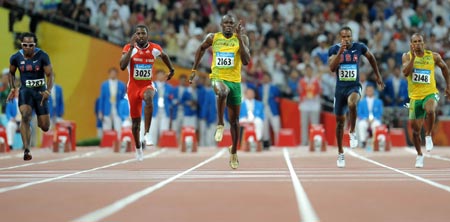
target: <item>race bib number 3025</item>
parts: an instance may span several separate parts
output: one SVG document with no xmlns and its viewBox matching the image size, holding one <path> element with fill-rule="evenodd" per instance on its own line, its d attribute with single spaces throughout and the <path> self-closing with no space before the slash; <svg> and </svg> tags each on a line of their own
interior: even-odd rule
<svg viewBox="0 0 450 222">
<path fill-rule="evenodd" d="M 430 70 L 422 69 L 413 69 L 412 78 L 412 82 L 415 83 L 425 84 L 429 84 L 430 82 L 431 71 Z"/>
<path fill-rule="evenodd" d="M 134 79 L 139 80 L 151 80 L 152 74 L 152 64 L 135 64 L 134 66 L 133 77 Z"/>
<path fill-rule="evenodd" d="M 234 67 L 234 63 L 235 57 L 234 53 L 228 52 L 217 52 L 216 55 L 215 67 L 225 68 L 229 68 Z"/>
<path fill-rule="evenodd" d="M 43 78 L 41 79 L 33 79 L 25 80 L 25 86 L 29 88 L 31 88 L 40 87 L 45 85 L 45 79 Z"/>
<path fill-rule="evenodd" d="M 357 64 L 341 64 L 339 69 L 338 76 L 339 80 L 342 81 L 356 81 L 357 75 Z"/>
</svg>

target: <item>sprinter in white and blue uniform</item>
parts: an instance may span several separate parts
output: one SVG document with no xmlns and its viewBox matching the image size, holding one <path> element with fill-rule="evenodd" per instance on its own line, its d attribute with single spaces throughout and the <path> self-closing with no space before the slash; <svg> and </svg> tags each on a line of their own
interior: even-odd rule
<svg viewBox="0 0 450 222">
<path fill-rule="evenodd" d="M 22 117 L 20 126 L 20 130 L 22 138 L 24 151 L 24 161 L 31 160 L 32 156 L 29 149 L 31 136 L 31 131 L 30 124 L 33 112 L 34 110 L 37 116 L 38 127 L 45 132 L 48 131 L 50 125 L 50 121 L 48 105 L 48 98 L 50 97 L 54 76 L 50 60 L 48 54 L 36 47 L 37 41 L 35 34 L 31 33 L 23 33 L 20 39 L 22 49 L 10 57 L 10 67 L 9 80 L 11 91 L 8 97 L 8 101 L 13 100 L 16 90 L 19 90 L 19 109 Z M 15 74 L 17 69 L 19 69 L 20 75 L 20 89 L 17 88 L 15 84 Z"/>
<path fill-rule="evenodd" d="M 337 167 L 345 167 L 344 151 L 343 150 L 342 141 L 344 130 L 345 116 L 348 107 L 350 122 L 350 128 L 349 132 L 350 136 L 350 147 L 355 148 L 358 144 L 355 131 L 355 126 L 357 114 L 356 108 L 360 97 L 361 85 L 359 79 L 359 67 L 361 55 L 364 55 L 370 63 L 376 75 L 376 81 L 380 90 L 384 88 L 384 84 L 380 75 L 375 58 L 364 43 L 352 42 L 352 30 L 348 27 L 344 27 L 339 30 L 339 35 L 342 43 L 334 45 L 330 48 L 328 53 L 329 59 L 328 63 L 331 71 L 336 73 L 337 81 L 334 102 L 334 111 L 336 115 L 337 126 L 336 127 L 336 133 L 338 148 L 338 154 Z"/>
</svg>

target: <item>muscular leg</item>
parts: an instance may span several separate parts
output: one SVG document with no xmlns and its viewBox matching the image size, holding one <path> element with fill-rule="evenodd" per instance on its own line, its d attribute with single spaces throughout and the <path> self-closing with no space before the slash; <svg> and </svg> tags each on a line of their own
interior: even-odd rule
<svg viewBox="0 0 450 222">
<path fill-rule="evenodd" d="M 343 137 L 345 121 L 345 116 L 341 115 L 343 116 L 336 116 L 336 123 L 337 121 L 336 130 L 336 136 L 338 148 L 338 153 L 344 153 L 342 142 L 343 141 Z"/>
<path fill-rule="evenodd" d="M 423 119 L 413 119 L 412 122 L 411 126 L 413 131 L 413 143 L 416 149 L 418 155 L 420 156 L 422 155 L 421 148 L 421 138 L 420 133 L 423 123 Z"/>
<path fill-rule="evenodd" d="M 355 128 L 357 116 L 357 105 L 359 101 L 360 97 L 359 93 L 353 92 L 348 98 L 349 119 L 350 123 L 350 133 L 351 133 L 355 132 Z"/>
<path fill-rule="evenodd" d="M 218 112 L 217 110 L 218 118 L 218 125 L 224 125 L 224 112 L 226 105 L 226 101 L 229 91 L 230 91 L 228 87 L 221 81 L 213 81 L 212 84 L 214 91 L 217 96 L 217 100 Z"/>
<path fill-rule="evenodd" d="M 229 105 L 228 108 L 229 119 L 230 125 L 230 129 L 232 140 L 232 148 L 231 153 L 234 154 L 237 152 L 237 146 L 239 139 L 240 132 L 239 117 L 240 109 L 240 105 Z"/>
<path fill-rule="evenodd" d="M 144 99 L 145 103 L 146 103 L 144 108 L 145 122 L 144 127 L 145 125 L 144 132 L 144 133 L 148 133 L 149 131 L 152 120 L 153 106 L 153 97 L 155 93 L 154 90 L 150 89 L 147 89 L 144 93 Z"/>
<path fill-rule="evenodd" d="M 426 117 L 426 122 L 425 135 L 430 137 L 434 126 L 435 120 L 435 115 L 436 111 L 437 103 L 434 99 L 428 99 L 425 105 Z"/>
<path fill-rule="evenodd" d="M 20 125 L 20 131 L 22 139 L 24 149 L 29 149 L 31 137 L 31 131 L 30 124 L 32 116 L 32 107 L 28 105 L 21 105 L 19 108 L 22 117 Z"/>
<path fill-rule="evenodd" d="M 41 115 L 37 117 L 38 125 L 38 126 L 42 131 L 47 132 L 49 130 L 50 126 L 50 119 L 49 114 L 45 114 L 47 115 Z"/>
<path fill-rule="evenodd" d="M 141 148 L 140 135 L 140 128 L 141 118 L 139 117 L 137 118 L 132 118 L 132 132 L 135 142 L 136 146 L 138 149 Z"/>
</svg>

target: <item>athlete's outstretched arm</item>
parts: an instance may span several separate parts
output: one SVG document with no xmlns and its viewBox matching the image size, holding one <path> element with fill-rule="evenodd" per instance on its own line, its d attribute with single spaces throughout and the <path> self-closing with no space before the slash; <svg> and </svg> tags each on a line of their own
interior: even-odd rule
<svg viewBox="0 0 450 222">
<path fill-rule="evenodd" d="M 403 73 L 405 77 L 408 77 L 412 73 L 414 62 L 416 55 L 414 51 L 413 45 L 410 42 L 410 55 L 408 53 L 404 53 L 402 56 L 402 73 Z M 411 57 L 409 56 L 411 55 Z"/>
<path fill-rule="evenodd" d="M 443 60 L 439 53 L 437 53 L 433 52 L 433 57 L 436 65 L 441 69 L 444 79 L 445 77 L 446 84 L 447 86 L 445 92 L 448 100 L 449 98 L 450 100 L 450 82 L 449 69 L 447 65 Z"/>
<path fill-rule="evenodd" d="M 200 61 L 204 54 L 207 48 L 208 49 L 212 45 L 214 37 L 214 35 L 213 33 L 209 33 L 203 41 L 199 47 L 196 51 L 193 65 L 191 75 L 189 79 L 189 81 L 191 84 L 196 74 L 196 70 Z"/>
<path fill-rule="evenodd" d="M 47 83 L 47 89 L 48 93 L 50 93 L 54 83 L 54 74 L 51 63 L 50 65 L 44 66 L 44 72 L 46 77 Z"/>
<path fill-rule="evenodd" d="M 15 73 L 17 69 L 17 67 L 13 65 L 10 65 L 8 79 L 11 90 L 7 98 L 7 101 L 10 101 L 14 98 L 15 92 L 13 91 L 18 90 L 15 85 Z"/>
<path fill-rule="evenodd" d="M 132 52 L 134 48 L 137 38 L 137 36 L 135 32 L 131 38 L 130 45 L 128 52 L 122 54 L 122 56 L 120 60 L 120 68 L 123 72 L 128 65 L 130 61 Z"/>
<path fill-rule="evenodd" d="M 248 36 L 245 35 L 245 31 L 243 26 L 242 26 L 241 22 L 239 22 L 236 32 L 237 33 L 237 37 L 239 41 L 239 51 L 242 63 L 244 64 L 242 65 L 248 65 L 249 61 L 250 63 L 250 58 L 249 41 Z"/>
<path fill-rule="evenodd" d="M 378 68 L 376 60 L 373 54 L 368 50 L 367 51 L 364 55 L 368 60 L 371 65 L 376 76 L 376 81 L 379 89 L 382 90 L 384 89 L 384 83 L 381 75 Z"/>
<path fill-rule="evenodd" d="M 173 77 L 174 73 L 174 69 L 171 62 L 170 57 L 163 51 L 162 50 L 161 57 L 161 58 L 165 64 L 168 68 L 169 70 L 169 74 L 167 80 L 169 80 Z"/>
<path fill-rule="evenodd" d="M 131 58 L 131 54 L 134 47 L 135 46 L 130 46 L 130 50 L 129 48 L 128 52 L 122 54 L 122 56 L 120 60 L 120 68 L 122 71 L 125 70 L 129 63 Z"/>
</svg>

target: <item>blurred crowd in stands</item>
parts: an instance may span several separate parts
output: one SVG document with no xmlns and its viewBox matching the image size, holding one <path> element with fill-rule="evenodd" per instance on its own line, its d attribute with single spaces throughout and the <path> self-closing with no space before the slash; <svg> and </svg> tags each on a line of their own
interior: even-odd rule
<svg viewBox="0 0 450 222">
<path fill-rule="evenodd" d="M 133 27 L 137 24 L 145 24 L 150 28 L 150 39 L 161 45 L 176 64 L 185 67 L 191 67 L 195 52 L 207 33 L 220 31 L 220 19 L 226 13 L 234 14 L 245 26 L 250 41 L 252 62 L 241 71 L 244 84 L 257 87 L 268 81 L 279 89 L 279 98 L 288 98 L 299 102 L 299 108 L 306 107 L 312 108 L 307 104 L 320 103 L 319 111 L 332 111 L 335 86 L 335 74 L 330 72 L 327 64 L 328 48 L 339 41 L 337 35 L 341 26 L 350 26 L 353 32 L 353 40 L 365 43 L 376 57 L 380 69 L 386 83 L 386 90 L 379 92 L 376 88 L 374 93 L 384 103 L 383 124 L 399 127 L 398 120 L 407 119 L 407 110 L 403 106 L 409 101 L 405 84 L 405 79 L 401 72 L 401 55 L 410 49 L 409 40 L 412 33 L 419 32 L 425 36 L 425 48 L 440 53 L 450 67 L 450 2 L 445 0 L 387 0 L 383 1 L 363 0 L 320 1 L 316 0 L 249 0 L 245 1 L 225 0 L 13 0 L 3 0 L 3 5 L 11 9 L 10 21 L 16 19 L 14 16 L 26 14 L 31 16 L 30 32 L 37 28 L 40 20 L 47 20 L 108 41 L 121 46 L 129 41 Z M 368 62 L 363 60 L 360 72 L 363 98 L 366 85 L 374 85 L 374 76 Z M 438 111 L 439 117 L 450 116 L 450 103 L 445 99 L 441 99 Z M 210 53 L 202 59 L 201 71 L 209 72 L 212 55 Z M 437 87 L 443 92 L 445 85 L 440 69 L 436 69 Z M 256 98 L 260 100 L 262 96 L 256 91 Z M 177 76 L 189 73 L 176 73 Z M 264 80 L 268 75 L 270 80 Z"/>
</svg>

